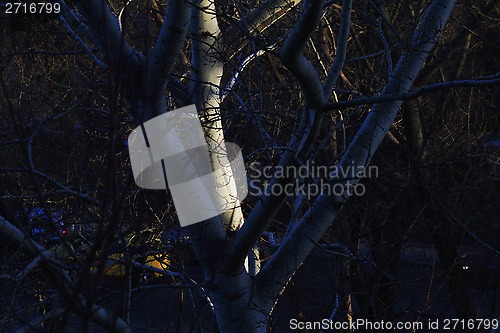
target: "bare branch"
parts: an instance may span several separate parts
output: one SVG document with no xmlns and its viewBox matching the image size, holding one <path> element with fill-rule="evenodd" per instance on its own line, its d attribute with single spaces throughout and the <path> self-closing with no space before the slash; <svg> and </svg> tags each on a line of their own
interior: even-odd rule
<svg viewBox="0 0 500 333">
<path fill-rule="evenodd" d="M 433 84 L 422 87 L 410 92 L 392 95 L 393 94 L 385 94 L 378 96 L 356 98 L 356 99 L 328 103 L 323 110 L 327 111 L 343 109 L 363 105 L 370 105 L 380 103 L 395 101 L 401 101 L 414 99 L 423 95 L 441 91 L 446 89 L 464 87 L 487 86 L 500 85 L 500 72 L 493 75 L 472 79 L 448 81 Z"/>
<path fill-rule="evenodd" d="M 42 256 L 38 255 L 19 273 L 18 273 L 15 279 L 17 282 L 20 281 L 42 260 Z"/>
<path fill-rule="evenodd" d="M 289 144 L 289 151 L 285 152 L 280 159 L 279 166 L 284 167 L 297 164 L 298 156 L 305 154 L 309 151 L 316 136 L 321 122 L 321 115 L 316 116 L 316 108 L 321 109 L 326 101 L 318 75 L 312 65 L 302 54 L 307 42 L 319 23 L 323 9 L 323 1 L 315 2 L 305 1 L 303 15 L 295 26 L 285 42 L 281 50 L 281 57 L 284 64 L 297 78 L 305 95 L 306 107 L 302 115 L 300 124 Z M 246 222 L 233 240 L 227 252 L 225 265 L 230 269 L 234 269 L 246 256 L 272 219 L 276 214 L 287 197 L 285 191 L 281 191 L 279 195 L 271 193 L 264 193 L 262 197 L 251 212 Z M 289 177 L 279 177 L 272 180 L 269 186 L 272 188 L 276 186 L 282 188 L 292 183 L 293 179 Z"/>
<path fill-rule="evenodd" d="M 92 32 L 87 25 L 83 23 L 81 15 L 75 10 L 68 6 L 64 1 L 60 0 L 61 8 L 61 16 L 64 17 L 66 24 L 70 25 L 72 30 L 74 30 L 78 33 L 85 36 L 85 37 L 90 39 L 92 42 L 98 46 L 100 45 L 98 39 Z"/>
<path fill-rule="evenodd" d="M 186 0 L 170 1 L 167 4 L 166 12 L 160 33 L 156 41 L 155 46 L 148 62 L 147 77 L 147 88 L 146 93 L 151 95 L 157 102 L 159 110 L 165 110 L 165 90 L 167 85 L 168 77 L 171 73 L 184 42 L 189 25 L 191 13 L 191 4 Z M 144 121 L 148 120 L 156 115 L 142 120 Z"/>
<path fill-rule="evenodd" d="M 321 121 L 316 115 L 316 108 L 321 109 L 326 101 L 319 78 L 313 66 L 302 54 L 307 42 L 319 23 L 322 14 L 324 1 L 305 1 L 302 16 L 291 32 L 281 50 L 281 59 L 284 64 L 298 80 L 304 93 L 307 106 L 303 113 L 299 127 L 289 144 L 289 148 L 298 153 L 292 153 L 288 151 L 282 155 L 279 165 L 283 167 L 296 164 L 298 155 L 310 149 L 312 140 L 316 135 Z M 229 270 L 234 269 L 241 263 L 277 212 L 287 197 L 283 190 L 278 196 L 271 193 L 265 193 L 253 209 L 246 222 L 234 238 L 227 252 L 225 265 Z M 290 176 L 271 180 L 270 187 L 277 186 L 283 188 L 293 181 Z"/>
<path fill-rule="evenodd" d="M 91 309 L 91 319 L 112 332 L 131 333 L 131 329 L 122 319 L 113 317 L 106 309 L 94 304 L 89 305 L 87 300 L 83 296 L 78 294 L 75 298 L 76 290 L 73 282 L 69 277 L 56 256 L 51 252 L 29 238 L 20 230 L 1 216 L 0 217 L 0 236 L 8 243 L 33 256 L 39 256 L 43 259 L 43 263 L 42 267 L 46 270 L 47 274 L 53 279 L 54 283 L 66 300 L 76 302 L 76 308 L 84 314 L 87 309 Z"/>
<path fill-rule="evenodd" d="M 27 168 L 0 168 L 0 173 L 17 172 L 33 172 L 34 175 L 43 179 L 47 181 L 57 187 L 61 189 L 60 191 L 56 191 L 55 193 L 60 193 L 67 194 L 86 201 L 97 206 L 101 207 L 101 202 L 94 198 L 83 193 L 72 190 L 66 187 L 62 184 L 53 178 L 35 169 L 31 170 Z M 32 196 L 20 196 L 26 198 L 34 197 L 38 197 L 41 195 L 37 194 Z M 49 195 L 53 192 L 48 192 L 46 193 L 40 193 L 43 195 Z"/>
<path fill-rule="evenodd" d="M 273 301 L 279 294 L 302 263 L 314 247 L 319 241 L 324 233 L 337 216 L 339 207 L 334 201 L 334 199 L 325 195 L 321 195 L 298 224 L 283 242 L 282 244 L 260 271 L 256 278 L 256 290 L 261 291 L 256 296 L 260 304 L 265 308 L 272 306 Z"/>
<path fill-rule="evenodd" d="M 106 62 L 116 70 L 124 71 L 124 66 L 129 70 L 133 67 L 138 65 L 140 60 L 140 56 L 126 40 L 120 28 L 119 22 L 117 18 L 111 11 L 107 2 L 96 0 L 82 0 L 76 2 L 82 13 L 85 17 L 85 20 L 81 20 L 90 30 L 88 35 L 92 40 L 101 50 L 105 56 Z M 65 11 L 63 14 L 71 25 L 72 22 L 67 18 Z"/>
<path fill-rule="evenodd" d="M 226 54 L 227 57 L 231 58 L 240 52 L 248 43 L 249 36 L 257 35 L 261 33 L 271 26 L 285 15 L 298 4 L 302 1 L 300 0 L 268 0 L 261 4 L 246 15 L 237 22 L 232 25 L 223 36 L 225 46 L 230 49 L 230 53 Z"/>
<path fill-rule="evenodd" d="M 42 316 L 33 320 L 28 324 L 22 327 L 15 332 L 16 333 L 24 333 L 33 332 L 35 328 L 40 329 L 40 326 L 45 322 L 64 313 L 65 309 L 61 308 L 57 308 L 53 310 L 43 314 Z"/>
<path fill-rule="evenodd" d="M 289 11 L 298 4 L 302 0 L 268 0 L 263 3 L 251 11 L 239 21 L 239 27 L 246 29 L 249 34 L 261 33 L 268 28 L 282 17 Z"/>
<path fill-rule="evenodd" d="M 266 307 L 272 305 L 272 301 L 276 298 L 292 276 L 335 219 L 344 202 L 349 198 L 349 191 L 345 191 L 341 196 L 324 192 L 319 196 L 296 227 L 285 240 L 256 278 L 256 284 L 263 290 L 261 294 L 257 296 L 260 302 Z M 405 93 L 409 90 L 435 43 L 439 34 L 443 29 L 454 6 L 455 0 L 435 0 L 428 8 L 422 21 L 413 36 L 411 48 L 407 55 L 401 57 L 384 91 L 388 93 Z M 388 103 L 376 104 L 368 115 L 340 162 L 336 169 L 338 170 L 367 165 L 393 122 L 401 105 L 402 101 L 393 101 Z M 339 180 L 337 175 L 333 175 L 331 182 L 339 182 L 347 188 L 346 180 Z M 350 184 L 356 184 L 359 179 L 351 179 Z"/>
<path fill-rule="evenodd" d="M 231 77 L 225 87 L 221 93 L 221 103 L 225 99 L 236 83 L 238 82 L 238 78 L 244 69 L 254 60 L 263 55 L 268 51 L 272 50 L 278 45 L 274 44 L 262 49 L 258 50 L 248 56 L 244 59 L 236 70 L 235 74 Z"/>
<path fill-rule="evenodd" d="M 63 15 L 59 15 L 61 21 L 65 26 L 67 30 L 73 37 L 83 48 L 90 56 L 98 66 L 104 69 L 108 69 L 108 66 L 98 58 L 82 39 L 76 34 L 66 20 Z"/>
<path fill-rule="evenodd" d="M 291 31 L 282 48 L 280 54 L 282 62 L 287 68 L 297 79 L 304 93 L 305 99 L 309 107 L 316 108 L 323 106 L 325 100 L 319 78 L 316 71 L 312 65 L 302 54 L 307 42 L 319 23 L 322 14 L 324 1 L 304 1 L 303 14 L 301 18 Z"/>
<path fill-rule="evenodd" d="M 343 0 L 342 5 L 340 25 L 338 36 L 338 41 L 336 49 L 335 57 L 332 65 L 329 71 L 323 87 L 323 92 L 327 100 L 332 93 L 346 60 L 346 56 L 348 40 L 351 22 L 352 0 Z"/>
</svg>

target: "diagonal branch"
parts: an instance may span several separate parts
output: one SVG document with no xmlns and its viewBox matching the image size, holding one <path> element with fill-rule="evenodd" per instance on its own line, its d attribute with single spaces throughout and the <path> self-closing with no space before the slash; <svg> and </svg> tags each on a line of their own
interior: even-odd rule
<svg viewBox="0 0 500 333">
<path fill-rule="evenodd" d="M 351 20 L 352 4 L 352 0 L 343 0 L 341 13 L 340 26 L 338 37 L 338 41 L 335 53 L 335 57 L 332 65 L 329 71 L 323 87 L 323 92 L 327 100 L 332 93 L 346 60 L 346 56 L 348 40 L 350 30 Z"/>
<path fill-rule="evenodd" d="M 111 332 L 131 333 L 131 330 L 127 323 L 122 320 L 111 315 L 106 309 L 94 304 L 89 304 L 87 300 L 80 294 L 75 295 L 77 292 L 73 282 L 67 274 L 59 260 L 54 254 L 30 239 L 20 230 L 1 216 L 0 217 L 0 238 L 18 249 L 32 256 L 40 256 L 44 262 L 42 266 L 53 280 L 56 286 L 67 301 L 76 301 L 76 310 L 84 314 L 89 308 L 91 311 L 91 319 Z"/>
<path fill-rule="evenodd" d="M 262 32 L 268 28 L 282 17 L 289 11 L 298 4 L 302 0 L 268 0 L 263 3 L 243 17 L 239 22 L 239 27 L 245 29 L 248 33 L 253 34 Z"/>
<path fill-rule="evenodd" d="M 327 229 L 334 221 L 342 205 L 352 193 L 347 190 L 349 183 L 334 175 L 330 182 L 342 185 L 345 190 L 341 195 L 324 192 L 319 196 L 298 225 L 290 234 L 257 276 L 255 281 L 258 286 L 262 286 L 262 293 L 256 296 L 258 300 L 265 308 L 270 307 L 275 299 Z M 383 92 L 389 93 L 404 93 L 408 91 L 425 62 L 436 41 L 439 34 L 444 28 L 454 5 L 455 0 L 435 0 L 428 8 L 424 17 L 414 34 L 410 48 L 407 54 L 401 57 Z M 336 169 L 344 172 L 368 165 L 399 111 L 402 101 L 394 101 L 374 105 Z M 349 179 L 351 186 L 356 184 L 360 179 Z"/>
<path fill-rule="evenodd" d="M 500 71 L 494 75 L 472 79 L 456 80 L 432 84 L 419 88 L 409 92 L 398 94 L 385 94 L 378 96 L 365 97 L 355 98 L 356 99 L 327 103 L 322 111 L 330 111 L 354 107 L 362 105 L 369 105 L 377 103 L 381 103 L 395 101 L 403 101 L 417 98 L 423 95 L 441 91 L 446 89 L 455 88 L 466 87 L 487 86 L 500 85 Z"/>
<path fill-rule="evenodd" d="M 289 145 L 290 151 L 286 151 L 280 159 L 279 166 L 286 167 L 296 165 L 297 161 L 295 150 L 301 153 L 306 153 L 311 146 L 306 144 L 312 140 L 306 140 L 315 136 L 320 120 L 315 115 L 314 108 L 321 108 L 326 100 L 323 95 L 322 87 L 316 72 L 312 66 L 302 54 L 309 38 L 320 22 L 324 1 L 305 1 L 303 15 L 290 34 L 281 50 L 282 61 L 298 79 L 304 92 L 306 101 L 312 109 L 306 108 L 302 115 L 300 124 Z M 245 259 L 248 253 L 274 217 L 287 197 L 286 191 L 282 191 L 277 195 L 271 192 L 263 193 L 261 198 L 251 212 L 246 222 L 238 232 L 230 244 L 225 259 L 225 265 L 228 270 L 233 270 Z M 275 187 L 284 188 L 293 182 L 292 177 L 279 177 L 272 180 L 270 184 L 271 188 Z"/>
<path fill-rule="evenodd" d="M 64 25 L 70 34 L 77 42 L 90 56 L 98 66 L 104 69 L 108 68 L 107 64 L 106 64 L 99 59 L 90 48 L 71 27 L 70 22 L 74 25 L 76 29 L 85 35 L 89 37 L 89 31 L 87 27 L 78 19 L 73 10 L 68 7 L 63 1 L 61 4 L 62 12 L 59 17 L 61 21 Z"/>
<path fill-rule="evenodd" d="M 256 290 L 260 292 L 255 295 L 257 301 L 263 309 L 271 308 L 274 301 L 303 262 L 321 238 L 331 224 L 337 217 L 340 207 L 332 198 L 322 194 L 314 203 L 301 220 L 270 259 L 264 266 L 255 278 Z"/>
<path fill-rule="evenodd" d="M 231 58 L 240 52 L 249 42 L 249 37 L 260 34 L 271 26 L 280 19 L 302 1 L 300 0 L 267 0 L 251 11 L 238 21 L 231 25 L 231 26 L 223 35 L 225 47 L 229 49 L 225 52 L 227 57 Z"/>
<path fill-rule="evenodd" d="M 148 60 L 146 93 L 151 95 L 159 106 L 152 109 L 161 110 L 165 110 L 165 91 L 167 86 L 168 78 L 174 67 L 177 58 L 184 43 L 189 24 L 191 13 L 191 4 L 186 0 L 180 0 L 178 1 L 168 1 L 165 15 L 160 33 L 156 41 L 155 46 Z"/>
<path fill-rule="evenodd" d="M 60 15 L 63 16 L 67 24 L 71 26 L 71 29 L 91 40 L 94 44 L 99 45 L 99 41 L 97 37 L 92 32 L 87 25 L 83 23 L 81 15 L 75 10 L 68 6 L 63 0 L 59 0 L 61 6 L 61 10 Z"/>
<path fill-rule="evenodd" d="M 89 29 L 87 35 L 101 50 L 105 56 L 105 60 L 114 71 L 118 71 L 129 70 L 135 66 L 139 65 L 140 57 L 137 51 L 126 41 L 122 31 L 117 17 L 111 11 L 107 2 L 96 0 L 80 0 L 75 2 L 84 17 L 82 23 Z M 71 25 L 74 20 L 70 20 L 63 10 L 63 14 Z"/>
<path fill-rule="evenodd" d="M 285 66 L 298 80 L 305 97 L 306 104 L 312 108 L 317 108 L 323 106 L 325 99 L 323 95 L 320 81 L 317 72 L 309 61 L 304 57 L 302 53 L 309 39 L 319 23 L 323 10 L 324 1 L 314 1 L 310 0 L 304 2 L 303 14 L 301 18 L 293 28 L 290 34 L 287 38 L 280 52 L 281 60 Z"/>
<path fill-rule="evenodd" d="M 52 184 L 60 189 L 60 190 L 53 192 L 55 193 L 61 193 L 69 195 L 83 200 L 87 202 L 96 206 L 101 207 L 102 203 L 97 199 L 83 193 L 68 188 L 59 182 L 57 180 L 38 170 L 33 168 L 32 169 L 26 168 L 0 168 L 0 173 L 23 172 L 28 173 L 32 172 L 36 176 L 41 178 Z M 32 196 L 33 197 L 39 197 L 39 193 Z M 46 192 L 47 194 L 51 194 L 52 192 Z M 19 196 L 22 197 L 29 197 L 31 196 Z"/>
</svg>

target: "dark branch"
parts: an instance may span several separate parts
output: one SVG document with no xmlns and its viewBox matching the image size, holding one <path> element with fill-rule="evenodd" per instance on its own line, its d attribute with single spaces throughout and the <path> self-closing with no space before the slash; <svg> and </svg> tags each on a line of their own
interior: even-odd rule
<svg viewBox="0 0 500 333">
<path fill-rule="evenodd" d="M 407 100 L 414 99 L 423 95 L 440 91 L 451 88 L 485 86 L 491 86 L 500 84 L 500 71 L 499 73 L 489 76 L 476 79 L 458 80 L 439 83 L 429 85 L 410 92 L 396 95 L 388 94 L 377 96 L 357 98 L 355 99 L 344 101 L 327 103 L 322 111 L 327 111 L 336 110 L 359 106 L 401 100 Z"/>
</svg>

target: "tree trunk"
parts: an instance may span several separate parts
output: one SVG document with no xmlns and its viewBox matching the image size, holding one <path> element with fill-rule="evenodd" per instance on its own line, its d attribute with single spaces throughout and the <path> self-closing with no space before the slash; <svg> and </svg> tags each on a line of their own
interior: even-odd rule
<svg viewBox="0 0 500 333">
<path fill-rule="evenodd" d="M 220 273 L 216 281 L 218 285 L 209 294 L 214 305 L 218 326 L 221 333 L 231 333 L 235 332 L 250 333 L 265 333 L 268 313 L 268 311 L 261 309 L 252 300 L 253 286 L 251 278 L 242 266 L 239 273 L 234 274 Z"/>
</svg>

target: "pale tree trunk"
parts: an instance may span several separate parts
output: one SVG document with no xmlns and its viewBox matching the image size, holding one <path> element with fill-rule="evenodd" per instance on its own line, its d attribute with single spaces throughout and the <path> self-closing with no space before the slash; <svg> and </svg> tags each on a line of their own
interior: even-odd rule
<svg viewBox="0 0 500 333">
<path fill-rule="evenodd" d="M 210 297 L 214 304 L 214 307 L 220 332 L 227 333 L 233 332 L 252 333 L 266 333 L 267 320 L 269 313 L 260 307 L 260 304 L 254 303 L 254 293 L 252 280 L 248 273 L 242 268 L 239 273 L 218 273 L 217 284 L 221 289 L 210 291 Z"/>
<path fill-rule="evenodd" d="M 228 161 L 221 115 L 220 103 L 221 93 L 220 88 L 223 71 L 223 64 L 218 57 L 219 41 L 221 37 L 217 19 L 215 2 L 211 0 L 196 1 L 193 9 L 190 29 L 193 41 L 192 54 L 192 60 L 193 74 L 191 80 L 190 92 L 199 111 L 209 150 L 213 170 L 225 169 L 224 176 L 214 180 L 214 184 L 220 184 L 224 185 L 229 181 L 228 185 L 217 188 L 220 200 L 224 201 L 230 196 L 229 187 L 232 193 L 236 193 L 236 186 L 231 168 Z M 233 209 L 221 214 L 221 218 L 229 230 L 234 231 L 239 229 L 243 223 L 243 215 L 238 200 Z M 224 205 L 225 201 L 220 203 Z"/>
<path fill-rule="evenodd" d="M 196 1 L 193 11 L 190 28 L 193 40 L 192 55 L 192 62 L 193 72 L 190 89 L 194 101 L 199 111 L 210 153 L 213 171 L 224 167 L 227 176 L 231 179 L 231 186 L 235 186 L 226 152 L 220 105 L 220 86 L 223 73 L 223 64 L 218 58 L 217 51 L 220 38 L 220 32 L 217 21 L 215 3 L 211 0 Z M 241 262 L 235 270 L 227 271 L 216 262 L 209 266 L 205 260 L 205 271 L 208 278 L 213 278 L 213 287 L 210 291 L 210 298 L 213 303 L 218 325 L 221 332 L 255 332 L 257 322 L 263 323 L 261 332 L 265 332 L 265 316 L 248 309 L 252 294 L 252 285 L 250 277 Z M 226 230 L 235 231 L 239 229 L 243 223 L 243 215 L 238 203 L 234 209 L 220 215 Z M 199 255 L 208 250 L 206 246 L 200 246 L 197 251 Z M 216 184 L 221 182 L 225 185 L 225 180 L 215 179 Z M 195 225 L 190 230 L 198 230 L 199 226 Z M 222 198 L 227 197 L 227 193 L 220 193 Z M 207 223 L 216 223 L 216 221 L 211 221 Z"/>
</svg>

